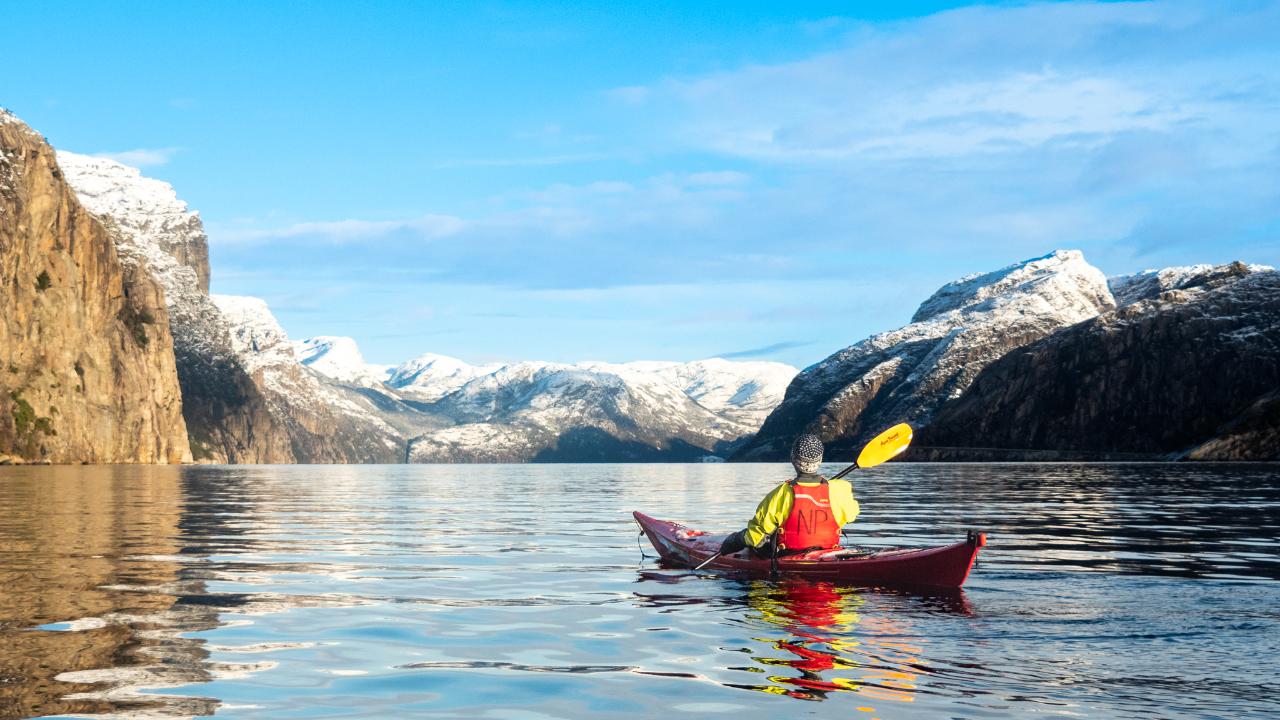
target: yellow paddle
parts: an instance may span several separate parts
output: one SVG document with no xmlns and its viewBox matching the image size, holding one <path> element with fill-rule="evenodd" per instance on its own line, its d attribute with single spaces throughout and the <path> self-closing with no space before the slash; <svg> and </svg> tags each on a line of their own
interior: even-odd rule
<svg viewBox="0 0 1280 720">
<path fill-rule="evenodd" d="M 849 466 L 831 478 L 833 480 L 842 478 L 854 470 L 860 468 L 869 468 L 884 463 L 906 450 L 913 437 L 913 431 L 907 423 L 900 423 L 883 432 L 872 440 L 863 448 L 854 464 Z M 693 569 L 700 570 L 721 555 L 718 552 Z"/>
<path fill-rule="evenodd" d="M 830 479 L 840 479 L 853 470 L 859 468 L 869 468 L 884 463 L 906 450 L 913 437 L 912 427 L 905 423 L 900 423 L 883 432 L 867 444 L 860 453 L 855 463 L 846 468 Z"/>
</svg>

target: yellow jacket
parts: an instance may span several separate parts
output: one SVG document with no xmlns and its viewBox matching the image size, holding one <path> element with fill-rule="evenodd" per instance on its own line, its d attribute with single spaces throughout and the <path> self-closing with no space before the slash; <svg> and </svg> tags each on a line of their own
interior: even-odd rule
<svg viewBox="0 0 1280 720">
<path fill-rule="evenodd" d="M 775 488 L 759 503 L 754 516 L 747 525 L 744 539 L 750 547 L 760 547 L 774 531 L 778 529 L 790 514 L 793 502 L 793 495 L 788 482 L 783 482 Z M 829 499 L 834 518 L 838 524 L 842 526 L 855 520 L 859 512 L 859 504 L 853 496 L 852 485 L 845 479 L 829 480 Z M 820 483 L 800 482 L 799 487 L 814 487 Z"/>
</svg>

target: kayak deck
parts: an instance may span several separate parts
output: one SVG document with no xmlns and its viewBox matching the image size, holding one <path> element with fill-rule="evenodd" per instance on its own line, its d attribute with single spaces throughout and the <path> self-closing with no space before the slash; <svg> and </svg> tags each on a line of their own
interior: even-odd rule
<svg viewBox="0 0 1280 720">
<path fill-rule="evenodd" d="M 803 575 L 822 579 L 957 588 L 965 583 L 980 548 L 986 545 L 985 533 L 971 532 L 966 540 L 952 545 L 925 548 L 870 551 L 844 548 L 816 551 L 778 558 L 777 565 L 779 573 Z M 632 515 L 664 561 L 680 567 L 693 568 L 715 555 L 726 535 L 705 533 L 674 522 L 656 519 L 637 511 Z M 752 557 L 745 552 L 719 557 L 707 565 L 708 569 L 730 570 L 756 574 L 770 574 L 772 562 L 768 559 Z"/>
</svg>

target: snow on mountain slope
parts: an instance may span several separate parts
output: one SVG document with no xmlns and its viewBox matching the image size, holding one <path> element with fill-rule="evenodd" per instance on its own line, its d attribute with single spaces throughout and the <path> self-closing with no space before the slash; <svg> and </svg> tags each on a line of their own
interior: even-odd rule
<svg viewBox="0 0 1280 720">
<path fill-rule="evenodd" d="M 475 365 L 431 352 L 391 369 L 369 366 L 351 338 L 323 336 L 292 343 L 262 300 L 208 294 L 207 241 L 197 213 L 190 211 L 168 184 L 142 176 L 138 170 L 110 160 L 64 153 L 61 161 L 86 206 L 112 225 L 125 261 L 145 265 L 164 287 L 174 324 L 175 347 L 190 382 L 183 386 L 190 412 L 209 410 L 194 424 L 210 437 L 205 457 L 223 461 L 339 461 L 372 457 L 370 447 L 386 448 L 416 434 L 415 459 L 531 459 L 549 454 L 564 459 L 697 458 L 749 435 L 780 400 L 796 369 L 776 363 L 742 363 L 726 361 L 559 364 L 535 362 Z M 228 421 L 234 399 L 246 396 L 262 405 L 260 416 Z M 287 430 L 286 446 L 251 453 L 252 446 L 272 444 L 260 431 L 275 422 Z M 218 422 L 234 425 L 244 437 L 216 439 Z"/>
<path fill-rule="evenodd" d="M 202 429 L 203 456 L 213 460 L 333 462 L 378 457 L 407 437 L 416 436 L 414 459 L 535 459 L 661 459 L 702 457 L 750 434 L 780 399 L 795 369 L 777 363 L 737 363 L 726 361 L 559 364 L 535 362 L 477 365 L 431 352 L 389 370 L 368 365 L 352 338 L 316 337 L 293 344 L 261 299 L 208 295 L 207 241 L 197 213 L 190 211 L 168 184 L 142 176 L 138 170 L 110 160 L 65 153 L 60 160 L 86 206 L 112 226 L 125 261 L 145 266 L 162 283 L 171 312 L 176 352 L 189 381 L 183 388 L 188 410 L 200 416 L 188 424 Z M 239 397 L 260 404 L 258 416 L 234 405 Z M 235 427 L 238 437 L 220 437 L 219 423 Z M 262 435 L 274 422 L 287 432 Z M 254 453 L 254 445 L 272 445 Z"/>
<path fill-rule="evenodd" d="M 433 353 L 426 353 L 389 370 L 386 384 L 408 397 L 429 402 L 433 402 L 458 389 L 470 381 L 499 370 L 503 366 L 499 364 L 474 366 L 458 359 Z"/>
<path fill-rule="evenodd" d="M 438 398 L 430 409 L 455 420 L 458 425 L 429 432 L 413 440 L 410 455 L 412 461 L 502 461 L 691 460 L 726 451 L 755 430 L 762 416 L 779 401 L 795 369 L 778 363 L 736 363 L 719 359 L 694 362 L 575 363 L 521 362 L 496 367 L 476 368 L 455 360 L 443 364 L 436 355 L 420 365 L 436 368 L 435 381 L 457 388 L 446 392 L 423 382 L 423 374 L 416 375 L 419 391 Z"/>
<path fill-rule="evenodd" d="M 382 387 L 390 374 L 390 366 L 371 365 L 365 361 L 355 341 L 350 337 L 327 336 L 318 336 L 294 342 L 294 349 L 299 360 L 302 364 L 331 379 L 342 383 L 373 388 Z"/>
<path fill-rule="evenodd" d="M 1108 282 L 1118 307 L 1124 307 L 1143 300 L 1153 299 L 1163 292 L 1201 286 L 1219 279 L 1234 271 L 1231 265 L 1196 264 L 1189 266 L 1179 266 L 1160 269 L 1149 269 L 1136 273 L 1108 278 Z M 1273 267 L 1254 264 L 1240 265 L 1248 273 L 1272 271 Z"/>
<path fill-rule="evenodd" d="M 1048 255 L 948 283 L 926 300 L 905 327 L 872 336 L 801 372 L 791 384 L 783 402 L 769 416 L 758 433 L 734 458 L 750 460 L 785 459 L 792 438 L 802 432 L 816 432 L 843 458 L 884 428 L 905 420 L 921 427 L 929 422 L 933 412 L 946 401 L 962 394 L 982 368 L 1011 350 L 1115 307 L 1105 276 L 1077 251 L 1056 251 Z"/>
<path fill-rule="evenodd" d="M 996 460 L 1043 459 L 1100 460 L 1123 459 L 1280 460 L 1280 273 L 1238 262 L 1214 267 L 1174 268 L 1154 274 L 1168 290 L 1059 331 L 986 366 L 963 396 L 940 409 L 931 425 L 917 436 L 931 459 Z"/>
<path fill-rule="evenodd" d="M 292 344 L 264 301 L 257 297 L 222 295 L 215 294 L 210 297 L 230 323 L 233 348 L 246 369 L 253 375 L 262 377 L 269 389 L 280 394 L 319 394 L 318 385 L 308 374 L 302 372 Z"/>
<path fill-rule="evenodd" d="M 265 391 L 272 411 L 288 427 L 295 454 L 307 462 L 396 462 L 403 459 L 404 439 L 396 428 L 386 421 L 368 399 L 356 392 L 347 392 L 324 381 L 324 377 L 300 364 L 294 345 L 262 299 L 252 297 L 213 295 L 212 299 L 230 323 L 233 348 L 243 366 Z"/>
<path fill-rule="evenodd" d="M 684 392 L 704 407 L 748 425 L 758 427 L 772 410 L 781 402 L 787 387 L 798 372 L 795 368 L 785 364 L 773 362 L 740 362 L 714 358 L 674 365 L 661 372 L 683 388 Z"/>
<path fill-rule="evenodd" d="M 58 162 L 85 208 L 102 217 L 109 218 L 125 235 L 125 241 L 144 257 L 154 273 L 170 272 L 171 263 L 162 262 L 161 255 L 170 256 L 181 268 L 189 268 L 195 275 L 195 291 L 208 293 L 209 281 L 207 240 L 198 212 L 191 211 L 168 183 L 143 176 L 139 170 L 115 161 L 58 150 Z"/>
<path fill-rule="evenodd" d="M 796 369 L 779 363 L 745 363 L 714 359 L 694 362 L 562 363 L 527 361 L 504 364 L 473 365 L 449 356 L 427 353 L 380 374 L 365 362 L 355 342 L 349 338 L 319 337 L 293 344 L 302 364 L 338 383 L 361 387 L 385 409 L 383 417 L 403 430 L 412 426 L 412 410 L 421 413 L 409 458 L 414 461 L 526 461 L 536 459 L 697 459 L 753 433 L 770 409 L 778 403 Z M 276 354 L 279 342 L 267 328 L 255 331 L 260 353 Z M 263 318 L 264 307 L 239 315 Z M 285 361 L 276 356 L 268 364 L 279 365 Z"/>
</svg>

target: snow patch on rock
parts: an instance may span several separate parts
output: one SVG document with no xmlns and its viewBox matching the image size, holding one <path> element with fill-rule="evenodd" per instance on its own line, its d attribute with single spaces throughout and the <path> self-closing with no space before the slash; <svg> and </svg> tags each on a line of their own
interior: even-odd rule
<svg viewBox="0 0 1280 720">
<path fill-rule="evenodd" d="M 120 231 L 128 254 L 143 259 L 167 290 L 178 285 L 192 286 L 201 293 L 207 293 L 209 284 L 207 240 L 198 212 L 191 211 L 168 183 L 143 176 L 139 170 L 110 159 L 88 156 L 60 150 L 57 154 L 58 163 L 86 209 L 104 219 Z"/>
<path fill-rule="evenodd" d="M 1113 276 L 1107 280 L 1118 306 L 1123 307 L 1154 298 L 1164 292 L 1200 286 L 1217 279 L 1233 274 L 1245 274 L 1275 270 L 1270 266 L 1255 264 L 1234 263 L 1225 265 L 1199 264 L 1187 266 L 1177 266 L 1160 269 L 1149 269 L 1127 275 Z"/>
</svg>

